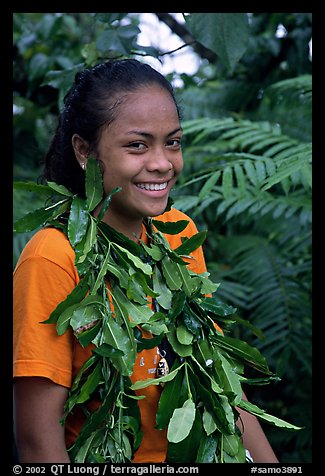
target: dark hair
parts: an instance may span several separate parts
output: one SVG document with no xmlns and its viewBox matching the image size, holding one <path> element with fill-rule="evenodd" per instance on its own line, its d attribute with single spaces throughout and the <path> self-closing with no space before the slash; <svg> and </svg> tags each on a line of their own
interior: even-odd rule
<svg viewBox="0 0 325 476">
<path fill-rule="evenodd" d="M 85 196 L 85 174 L 76 159 L 72 143 L 72 134 L 77 134 L 89 143 L 90 149 L 94 149 L 98 140 L 101 127 L 105 124 L 109 124 L 115 119 L 120 102 L 122 92 L 134 91 L 142 87 L 157 84 L 169 92 L 175 104 L 178 115 L 180 115 L 172 86 L 164 76 L 150 66 L 134 59 L 124 59 L 120 60 L 111 60 L 80 72 L 76 74 L 74 84 L 64 98 L 64 108 L 59 117 L 59 123 L 45 158 L 44 179 L 58 183 L 65 186 L 75 194 Z"/>
</svg>

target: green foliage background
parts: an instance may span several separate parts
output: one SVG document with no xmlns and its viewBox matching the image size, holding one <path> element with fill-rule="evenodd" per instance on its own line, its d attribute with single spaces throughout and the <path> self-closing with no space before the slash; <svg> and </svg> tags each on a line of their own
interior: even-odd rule
<svg viewBox="0 0 325 476">
<path fill-rule="evenodd" d="M 312 213 L 311 143 L 312 83 L 309 44 L 312 34 L 312 13 L 195 13 L 186 15 L 184 25 L 178 25 L 170 14 L 156 14 L 160 21 L 168 25 L 200 58 L 199 70 L 191 76 L 171 72 L 169 79 L 181 79 L 184 85 L 176 91 L 183 113 L 184 143 L 183 152 L 185 165 L 183 175 L 173 194 L 175 205 L 194 218 L 199 228 L 210 231 L 204 246 L 208 268 L 214 281 L 221 282 L 218 292 L 223 300 L 238 308 L 238 315 L 245 323 L 236 329 L 236 335 L 259 348 L 282 380 L 251 394 L 248 387 L 246 392 L 250 400 L 271 413 L 305 428 L 298 432 L 287 432 L 265 425 L 265 431 L 282 463 L 311 462 L 311 295 L 312 289 L 311 238 Z M 14 49 L 13 73 L 14 85 L 14 156 L 13 171 L 15 180 L 37 180 L 42 170 L 42 161 L 54 129 L 63 98 L 77 71 L 111 57 L 163 58 L 168 52 L 156 47 L 144 47 L 137 43 L 141 28 L 140 15 L 135 13 L 13 13 Z M 41 204 L 30 193 L 14 190 L 14 220 Z M 31 234 L 13 234 L 13 265 Z M 246 319 L 260 330 L 255 334 L 245 325 Z M 284 35 L 276 35 L 280 25 Z"/>
</svg>

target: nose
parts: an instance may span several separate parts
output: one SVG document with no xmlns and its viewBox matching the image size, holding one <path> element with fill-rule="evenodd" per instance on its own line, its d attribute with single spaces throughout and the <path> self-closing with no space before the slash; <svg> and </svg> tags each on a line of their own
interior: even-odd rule
<svg viewBox="0 0 325 476">
<path fill-rule="evenodd" d="M 151 154 L 147 161 L 146 167 L 148 171 L 153 172 L 157 171 L 162 174 L 167 172 L 171 170 L 173 166 L 171 159 L 170 154 L 165 148 L 161 147 L 156 147 L 158 148 L 153 149 Z"/>
</svg>

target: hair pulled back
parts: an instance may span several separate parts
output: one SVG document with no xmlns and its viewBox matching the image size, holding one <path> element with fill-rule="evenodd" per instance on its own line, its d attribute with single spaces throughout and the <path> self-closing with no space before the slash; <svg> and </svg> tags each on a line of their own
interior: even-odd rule
<svg viewBox="0 0 325 476">
<path fill-rule="evenodd" d="M 45 159 L 44 178 L 48 181 L 52 181 L 65 186 L 73 193 L 81 196 L 85 196 L 85 173 L 81 168 L 76 158 L 72 144 L 72 135 L 77 134 L 89 143 L 90 149 L 94 150 L 99 139 L 101 127 L 109 124 L 115 119 L 119 103 L 125 92 L 132 92 L 143 87 L 155 84 L 167 90 L 170 93 L 179 115 L 179 111 L 171 84 L 164 76 L 150 66 L 134 59 L 123 59 L 121 60 L 110 60 L 106 62 L 84 70 L 76 74 L 74 83 L 64 98 L 64 107 L 59 117 L 59 122 Z"/>
</svg>

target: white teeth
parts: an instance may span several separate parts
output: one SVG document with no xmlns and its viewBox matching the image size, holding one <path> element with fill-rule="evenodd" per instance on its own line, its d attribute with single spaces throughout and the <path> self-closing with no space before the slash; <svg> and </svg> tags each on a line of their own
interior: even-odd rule
<svg viewBox="0 0 325 476">
<path fill-rule="evenodd" d="M 154 191 L 163 190 L 167 187 L 167 182 L 165 182 L 161 184 L 153 184 L 155 183 L 149 184 L 145 184 L 139 183 L 141 184 L 136 184 L 137 187 L 142 189 Z"/>
</svg>

